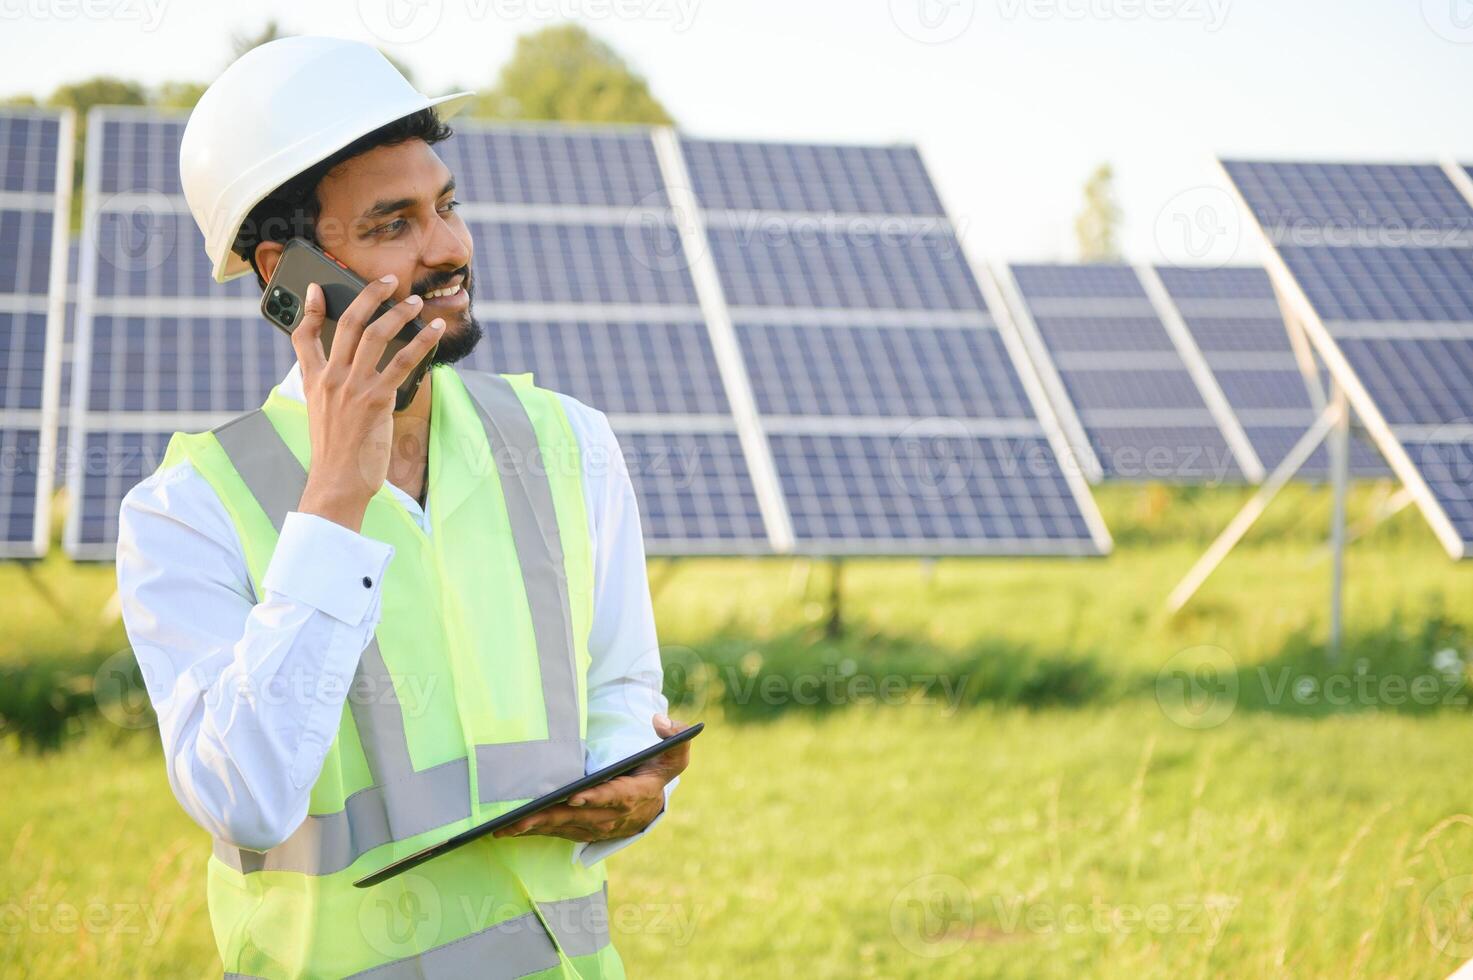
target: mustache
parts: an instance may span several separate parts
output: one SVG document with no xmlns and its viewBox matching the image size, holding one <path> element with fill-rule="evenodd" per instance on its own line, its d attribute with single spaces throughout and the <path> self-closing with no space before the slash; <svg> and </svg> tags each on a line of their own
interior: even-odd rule
<svg viewBox="0 0 1473 980">
<path fill-rule="evenodd" d="M 411 291 L 415 295 L 423 296 L 425 292 L 447 286 L 458 277 L 463 277 L 463 287 L 469 295 L 471 288 L 471 278 L 470 267 L 467 265 L 447 272 L 434 274 L 414 283 Z"/>
</svg>

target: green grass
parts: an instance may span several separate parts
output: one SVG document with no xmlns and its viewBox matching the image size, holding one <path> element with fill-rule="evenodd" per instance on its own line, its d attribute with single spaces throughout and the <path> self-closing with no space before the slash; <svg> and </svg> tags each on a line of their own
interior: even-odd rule
<svg viewBox="0 0 1473 980">
<path fill-rule="evenodd" d="M 1162 600 L 1246 494 L 1111 487 L 1099 496 L 1118 545 L 1108 560 L 853 561 L 843 566 L 844 639 L 824 640 L 829 567 L 794 561 L 680 561 L 655 603 L 673 689 L 690 700 L 675 716 L 711 718 L 667 818 L 648 840 L 611 859 L 615 936 L 633 976 L 1156 976 L 1441 977 L 1473 955 L 1473 811 L 1467 793 L 1468 671 L 1439 650 L 1473 660 L 1473 567 L 1450 564 L 1414 511 L 1404 512 L 1349 548 L 1345 648 L 1338 663 L 1326 659 L 1328 492 L 1293 487 L 1180 617 L 1165 617 Z M 11 790 L 0 823 L 0 975 L 218 976 L 202 894 L 207 842 L 172 800 L 154 739 L 74 715 L 62 750 L 40 753 L 11 737 L 0 745 L 0 773 Z M 35 571 L 69 609 L 64 619 L 42 606 L 15 566 L 0 566 L 1 669 L 45 665 L 85 677 L 126 639 L 96 616 L 112 589 L 111 567 L 74 567 L 54 556 Z M 892 675 L 912 681 L 906 703 L 872 708 L 846 695 L 795 705 L 794 681 Z M 925 680 L 942 674 L 965 684 L 956 705 L 924 704 Z M 1375 505 L 1377 487 L 1356 488 L 1352 522 Z M 91 928 L 68 927 L 66 908 L 98 916 Z M 772 696 L 741 692 L 767 678 Z"/>
<path fill-rule="evenodd" d="M 1459 962 L 1435 948 L 1422 918 L 1447 919 L 1437 886 L 1473 867 L 1473 818 L 1439 827 L 1452 814 L 1466 813 L 1467 719 L 1362 715 L 1315 721 L 1253 715 L 1204 733 L 1182 729 L 1145 706 L 1075 711 L 980 710 L 949 716 L 929 708 L 859 708 L 814 719 L 795 715 L 764 725 L 715 724 L 702 736 L 667 817 L 646 841 L 611 859 L 614 935 L 633 976 L 1148 976 L 1439 977 Z M 22 931 L 0 943 L 0 974 L 32 976 L 205 977 L 219 970 L 202 901 L 207 841 L 174 804 L 151 740 L 93 733 L 60 754 L 7 759 L 8 783 L 24 787 L 24 805 L 0 809 L 0 841 L 7 842 L 0 886 Z M 103 909 L 92 929 L 68 928 L 61 909 Z"/>
</svg>

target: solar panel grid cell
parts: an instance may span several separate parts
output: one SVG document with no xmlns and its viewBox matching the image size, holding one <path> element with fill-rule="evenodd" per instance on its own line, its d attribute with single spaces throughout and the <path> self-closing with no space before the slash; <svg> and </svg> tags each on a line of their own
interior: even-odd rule
<svg viewBox="0 0 1473 980">
<path fill-rule="evenodd" d="M 51 195 L 55 189 L 61 122 L 56 116 L 0 110 L 0 191 Z"/>
<path fill-rule="evenodd" d="M 1280 246 L 1279 253 L 1321 317 L 1328 321 L 1394 321 L 1473 322 L 1473 248 Z"/>
<path fill-rule="evenodd" d="M 482 320 L 484 339 L 467 362 L 474 369 L 513 373 L 532 372 L 539 384 L 568 394 L 611 414 L 728 415 L 730 410 L 704 323 L 692 321 L 669 322 L 568 320 Z"/>
<path fill-rule="evenodd" d="M 710 227 L 707 232 L 728 303 L 735 307 L 771 307 L 900 310 L 984 310 L 985 305 L 955 238 L 946 231 L 923 231 L 876 241 L 870 229 L 855 239 L 818 233 L 815 237 L 755 234 L 739 229 Z"/>
<path fill-rule="evenodd" d="M 547 205 L 596 207 L 663 206 L 667 203 L 651 141 L 647 130 L 570 132 L 538 127 L 487 129 L 476 123 L 458 125 L 455 137 L 436 148 L 457 178 L 457 195 L 468 202 L 519 205 Z"/>
<path fill-rule="evenodd" d="M 1032 418 L 1031 406 L 999 336 L 994 331 L 964 328 L 802 326 L 766 323 L 739 323 L 736 330 L 760 411 L 768 415 L 796 415 L 917 418 Z"/>
<path fill-rule="evenodd" d="M 1443 234 L 1473 232 L 1473 209 L 1437 165 L 1224 161 L 1224 166 L 1260 222 L 1275 235 L 1317 232 L 1324 228 L 1345 230 L 1368 229 L 1409 233 Z"/>
</svg>

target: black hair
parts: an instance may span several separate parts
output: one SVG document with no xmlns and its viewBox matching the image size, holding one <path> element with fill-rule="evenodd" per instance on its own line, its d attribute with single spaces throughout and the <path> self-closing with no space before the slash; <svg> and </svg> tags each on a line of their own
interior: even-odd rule
<svg viewBox="0 0 1473 980">
<path fill-rule="evenodd" d="M 316 243 L 316 223 L 320 215 L 320 205 L 315 191 L 323 177 L 342 162 L 381 146 L 393 145 L 416 139 L 432 145 L 452 136 L 452 128 L 438 117 L 433 109 L 426 108 L 393 121 L 357 139 L 286 182 L 269 194 L 250 211 L 232 245 L 232 251 L 250 263 L 260 287 L 264 289 L 266 281 L 256 264 L 255 249 L 261 242 L 270 241 L 284 243 L 294 236 L 300 236 Z"/>
</svg>

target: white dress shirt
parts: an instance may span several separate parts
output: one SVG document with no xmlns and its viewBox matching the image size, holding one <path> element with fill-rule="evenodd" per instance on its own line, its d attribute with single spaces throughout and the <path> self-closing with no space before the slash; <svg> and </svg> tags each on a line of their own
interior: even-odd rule
<svg viewBox="0 0 1473 980">
<path fill-rule="evenodd" d="M 127 493 L 120 507 L 117 571 L 124 624 L 158 718 L 170 785 L 183 808 L 210 834 L 239 847 L 264 851 L 286 840 L 307 816 L 310 794 L 337 729 L 354 670 L 380 619 L 380 585 L 395 548 L 316 515 L 289 511 L 263 581 L 261 602 L 256 603 L 237 530 L 212 487 L 187 461 L 149 476 Z M 658 741 L 650 717 L 667 710 L 635 495 L 616 439 L 603 413 L 559 394 L 580 448 L 594 572 L 585 771 L 593 771 Z M 647 828 L 629 837 L 576 845 L 573 858 L 589 866 L 651 830 L 664 809 Z M 432 529 L 424 508 L 387 480 L 385 486 L 428 535 Z M 305 683 L 315 696 L 230 696 L 230 692 L 281 690 L 289 679 L 291 691 Z M 281 394 L 304 402 L 299 364 L 278 385 Z M 666 805 L 677 782 L 665 785 Z"/>
</svg>

